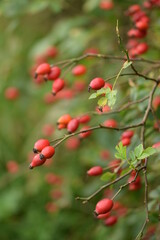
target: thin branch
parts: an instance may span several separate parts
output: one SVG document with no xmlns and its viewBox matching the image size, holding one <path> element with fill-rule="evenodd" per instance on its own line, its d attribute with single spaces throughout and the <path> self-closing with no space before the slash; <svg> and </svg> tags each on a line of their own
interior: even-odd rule
<svg viewBox="0 0 160 240">
<path fill-rule="evenodd" d="M 141 77 L 147 80 L 153 81 L 156 82 L 158 81 L 154 78 L 149 77 L 138 72 L 133 65 L 132 63 L 131 66 L 131 67 L 133 71 L 134 71 L 136 75 Z"/>
<path fill-rule="evenodd" d="M 133 180 L 129 182 L 128 182 L 125 184 L 121 185 L 119 189 L 116 193 L 112 198 L 112 200 L 116 198 L 115 197 L 121 192 L 121 190 L 130 184 L 135 182 L 138 176 L 140 170 L 143 170 L 141 169 L 139 170 L 137 170 L 136 174 Z"/>
<path fill-rule="evenodd" d="M 92 194 L 88 197 L 76 197 L 76 200 L 80 200 L 83 201 L 84 204 L 91 200 L 91 199 L 99 193 L 104 189 L 118 182 L 130 174 L 133 170 L 133 169 L 129 171 L 125 174 L 119 177 L 113 181 L 102 186 Z M 142 167 L 138 169 L 138 172 L 142 170 L 144 168 L 142 165 Z"/>
<path fill-rule="evenodd" d="M 59 139 L 52 140 L 51 143 L 52 143 L 57 141 L 58 142 L 54 144 L 54 148 L 55 148 L 63 142 L 69 138 L 79 134 L 84 133 L 95 130 L 104 128 L 105 129 L 112 130 L 121 131 L 132 128 L 136 128 L 141 126 L 144 124 L 142 122 L 135 124 L 126 126 L 124 127 L 119 127 L 121 128 L 115 127 L 109 127 L 102 125 L 101 124 L 87 129 L 86 130 L 82 130 L 74 133 L 63 135 L 65 136 Z"/>
<path fill-rule="evenodd" d="M 86 54 L 85 54 L 79 57 L 65 60 L 61 61 L 56 63 L 56 65 L 63 65 L 63 64 L 75 62 L 76 63 L 86 58 L 91 57 L 103 59 L 112 60 L 117 60 L 126 61 L 126 57 L 115 56 L 102 54 L 96 54 L 88 53 Z M 143 58 L 130 58 L 130 61 L 137 62 L 147 63 L 152 64 L 159 64 L 160 62 L 160 61 L 155 60 L 151 60 Z"/>
<path fill-rule="evenodd" d="M 149 97 L 149 95 L 145 97 L 135 101 L 129 102 L 125 104 L 121 107 L 118 109 L 113 110 L 113 111 L 105 112 L 103 113 L 102 111 L 101 115 L 107 115 L 119 113 L 129 108 L 129 107 L 138 103 L 140 103 L 148 99 Z M 99 115 L 99 113 L 95 112 L 92 114 Z"/>
</svg>

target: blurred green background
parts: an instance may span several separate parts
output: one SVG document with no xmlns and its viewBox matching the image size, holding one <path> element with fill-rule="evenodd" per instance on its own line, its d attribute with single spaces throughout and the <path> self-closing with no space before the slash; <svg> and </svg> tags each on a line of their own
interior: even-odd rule
<svg viewBox="0 0 160 240">
<path fill-rule="evenodd" d="M 106 12 L 99 8 L 99 0 L 10 0 L 0 0 L 0 7 L 0 100 L 0 186 L 0 240 L 7 240 L 61 240 L 65 239 L 82 240 L 99 240 L 103 239 L 118 240 L 132 240 L 140 229 L 144 219 L 143 198 L 143 189 L 134 194 L 125 189 L 118 198 L 128 209 L 127 216 L 120 218 L 115 226 L 108 228 L 94 218 L 92 213 L 96 202 L 102 197 L 101 193 L 86 205 L 74 200 L 76 196 L 87 196 L 104 183 L 98 178 L 90 178 L 86 176 L 87 169 L 94 165 L 100 165 L 105 167 L 107 163 L 100 158 L 100 151 L 107 149 L 112 153 L 110 158 L 114 158 L 114 148 L 119 140 L 120 133 L 103 132 L 102 130 L 96 132 L 82 143 L 79 149 L 75 151 L 69 151 L 64 144 L 60 145 L 50 165 L 38 168 L 30 171 L 28 167 L 34 142 L 41 137 L 45 137 L 42 127 L 46 124 L 52 124 L 55 130 L 52 136 L 46 137 L 51 140 L 64 135 L 56 129 L 56 121 L 62 114 L 69 113 L 73 116 L 81 115 L 86 112 L 95 110 L 96 102 L 88 101 L 87 85 L 93 77 L 98 76 L 106 78 L 116 74 L 121 69 L 121 63 L 112 61 L 89 59 L 81 61 L 88 69 L 87 74 L 80 80 L 86 83 L 86 91 L 81 92 L 71 99 L 61 99 L 47 105 L 44 99 L 45 94 L 51 92 L 51 83 L 45 83 L 41 85 L 36 85 L 30 73 L 36 59 L 40 56 L 51 46 L 55 46 L 58 52 L 57 57 L 49 59 L 50 63 L 55 63 L 62 60 L 82 55 L 89 48 L 93 48 L 104 54 L 123 55 L 118 45 L 115 30 L 117 18 L 119 21 L 120 30 L 125 43 L 126 41 L 126 33 L 132 25 L 124 13 L 131 4 L 144 2 L 142 1 L 120 0 L 114 1 L 114 8 Z M 158 50 L 160 37 L 160 12 L 156 9 L 151 15 L 152 21 L 147 40 L 154 47 L 146 54 L 146 58 L 158 59 L 160 54 Z M 125 83 L 127 78 L 123 78 L 119 87 L 118 104 L 125 103 L 130 98 L 134 99 L 145 95 L 150 88 L 150 83 L 146 84 L 148 90 L 140 79 L 138 84 L 132 88 L 131 93 L 127 90 L 129 85 Z M 123 124 L 138 121 L 142 115 L 145 103 L 139 109 L 139 115 L 135 109 L 130 113 L 114 117 Z M 19 98 L 14 101 L 7 100 L 4 95 L 6 89 L 11 86 L 18 87 L 20 94 Z M 50 185 L 46 180 L 47 173 L 53 173 L 61 179 L 62 183 Z M 77 79 L 69 71 L 63 73 L 67 83 L 67 87 L 71 87 Z M 18 163 L 18 170 L 13 173 L 8 170 L 7 163 L 12 160 Z M 89 125 L 93 126 L 107 119 L 107 117 L 94 116 Z M 62 197 L 53 197 L 50 191 L 61 192 Z M 153 179 L 152 173 L 150 179 L 154 186 L 158 183 L 158 178 Z M 55 210 L 47 208 L 47 203 L 54 203 Z M 157 133 L 152 138 L 152 142 L 159 141 Z M 138 132 L 133 142 L 139 142 Z M 160 169 L 160 165 L 157 160 L 157 169 Z M 156 222 L 153 214 L 152 223 Z M 140 64 L 139 68 L 144 69 Z"/>
</svg>

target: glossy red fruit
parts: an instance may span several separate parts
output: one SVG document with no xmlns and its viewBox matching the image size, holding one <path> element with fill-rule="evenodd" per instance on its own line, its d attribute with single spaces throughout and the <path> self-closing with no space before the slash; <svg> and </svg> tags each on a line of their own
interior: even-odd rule
<svg viewBox="0 0 160 240">
<path fill-rule="evenodd" d="M 73 119 L 68 123 L 67 128 L 68 133 L 72 133 L 76 131 L 79 125 L 79 123 L 78 119 L 74 118 L 76 119 Z"/>
<path fill-rule="evenodd" d="M 55 57 L 58 53 L 58 51 L 56 47 L 52 46 L 53 47 L 49 47 L 46 51 L 46 56 L 49 57 Z"/>
<path fill-rule="evenodd" d="M 8 172 L 13 174 L 18 172 L 19 168 L 19 166 L 17 162 L 12 160 L 8 161 L 6 165 Z"/>
<path fill-rule="evenodd" d="M 59 77 L 61 73 L 61 69 L 59 67 L 55 66 L 54 65 L 51 69 L 51 72 L 45 77 L 49 80 L 55 80 Z"/>
<path fill-rule="evenodd" d="M 80 131 L 84 131 L 85 132 L 81 132 L 79 135 L 80 139 L 82 139 L 90 136 L 92 132 L 91 130 L 87 130 L 91 127 L 87 126 L 84 126 L 83 129 L 82 127 Z"/>
<path fill-rule="evenodd" d="M 131 142 L 130 138 L 123 138 L 121 141 L 123 146 L 129 146 Z"/>
<path fill-rule="evenodd" d="M 113 8 L 114 6 L 114 2 L 113 4 L 112 0 L 102 0 L 99 5 L 99 7 L 103 10 L 109 10 Z"/>
<path fill-rule="evenodd" d="M 80 145 L 80 139 L 76 137 L 72 137 L 67 140 L 65 145 L 67 149 L 72 150 L 76 150 Z"/>
<path fill-rule="evenodd" d="M 15 87 L 10 87 L 6 89 L 5 92 L 5 98 L 9 100 L 16 100 L 19 96 L 19 90 Z"/>
<path fill-rule="evenodd" d="M 99 219 L 105 219 L 109 217 L 110 216 L 110 212 L 104 214 L 100 214 L 96 217 Z"/>
<path fill-rule="evenodd" d="M 85 66 L 81 64 L 80 64 L 76 66 L 72 69 L 72 74 L 76 76 L 84 75 L 85 74 L 87 70 Z"/>
<path fill-rule="evenodd" d="M 88 89 L 89 92 L 91 90 L 89 89 L 97 90 L 101 89 L 103 86 L 104 88 L 105 82 L 102 78 L 96 77 L 98 78 L 94 78 L 90 83 Z"/>
<path fill-rule="evenodd" d="M 104 88 L 110 88 L 111 91 L 112 89 L 112 84 L 111 84 L 107 82 L 106 82 L 104 86 Z"/>
<path fill-rule="evenodd" d="M 42 75 L 49 74 L 51 72 L 51 68 L 49 64 L 47 63 L 43 63 L 39 65 L 36 70 L 35 74 L 35 78 L 37 78 L 38 75 Z"/>
<path fill-rule="evenodd" d="M 146 36 L 146 31 L 142 31 L 138 29 L 133 29 L 129 30 L 127 34 L 128 36 L 129 37 L 142 38 Z"/>
<path fill-rule="evenodd" d="M 87 174 L 90 176 L 97 176 L 102 174 L 103 172 L 103 168 L 99 166 L 95 166 L 91 168 L 87 171 Z"/>
<path fill-rule="evenodd" d="M 104 222 L 105 225 L 107 226 L 111 226 L 117 223 L 118 218 L 116 217 L 118 216 L 109 216 Z"/>
<path fill-rule="evenodd" d="M 160 142 L 158 142 L 154 144 L 151 146 L 154 148 L 160 148 Z"/>
<path fill-rule="evenodd" d="M 67 125 L 72 119 L 70 115 L 68 114 L 64 114 L 66 115 L 63 115 L 58 119 L 57 124 L 62 124 Z"/>
<path fill-rule="evenodd" d="M 148 45 L 145 43 L 139 43 L 136 47 L 136 51 L 138 55 L 141 54 L 142 54 L 148 51 Z"/>
<path fill-rule="evenodd" d="M 103 214 L 107 213 L 107 212 L 111 211 L 111 210 L 113 206 L 113 201 L 111 199 L 105 198 L 101 200 L 96 204 L 96 206 L 95 211 L 94 211 L 96 215 Z"/>
<path fill-rule="evenodd" d="M 138 20 L 140 21 L 136 22 L 136 27 L 141 30 L 144 31 L 142 30 L 147 30 L 149 26 L 148 24 L 149 23 L 144 20 Z"/>
<path fill-rule="evenodd" d="M 135 14 L 135 13 L 140 11 L 141 9 L 139 5 L 137 4 L 133 5 L 131 5 L 128 10 L 127 13 L 128 15 L 132 15 Z"/>
<path fill-rule="evenodd" d="M 85 115 L 84 115 L 78 118 L 79 123 L 82 124 L 88 123 L 91 119 L 91 117 L 87 114 Z"/>
<path fill-rule="evenodd" d="M 56 95 L 56 93 L 63 89 L 65 84 L 64 80 L 60 78 L 59 78 L 55 80 L 52 85 L 52 94 L 55 95 Z"/>
<path fill-rule="evenodd" d="M 117 127 L 117 123 L 116 120 L 112 119 L 109 119 L 107 120 L 102 124 L 106 127 L 115 128 Z"/>
<path fill-rule="evenodd" d="M 64 124 L 58 124 L 58 130 L 65 129 L 67 126 Z"/>
<path fill-rule="evenodd" d="M 121 138 L 121 139 L 126 138 L 132 138 L 134 134 L 134 131 L 130 130 L 126 130 L 126 131 L 122 133 Z"/>
<path fill-rule="evenodd" d="M 45 163 L 46 159 L 44 157 L 41 161 L 40 156 L 38 153 L 37 155 L 35 155 L 31 163 L 30 164 L 29 168 L 32 169 L 35 167 L 42 165 Z"/>
<path fill-rule="evenodd" d="M 44 148 L 43 149 L 40 155 L 40 159 L 45 159 L 43 158 L 47 159 L 50 158 L 54 155 L 55 151 L 54 147 L 50 146 L 48 146 Z"/>
<path fill-rule="evenodd" d="M 44 148 L 50 145 L 50 142 L 46 139 L 39 139 L 34 145 L 33 151 L 34 153 L 41 152 L 43 148 Z"/>
</svg>

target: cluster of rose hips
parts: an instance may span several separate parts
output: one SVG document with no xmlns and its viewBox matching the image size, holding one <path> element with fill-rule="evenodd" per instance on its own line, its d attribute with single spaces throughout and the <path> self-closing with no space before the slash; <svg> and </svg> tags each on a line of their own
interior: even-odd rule
<svg viewBox="0 0 160 240">
<path fill-rule="evenodd" d="M 54 147 L 52 146 L 50 146 L 50 142 L 46 139 L 39 139 L 39 140 L 35 142 L 33 150 L 34 154 L 35 152 L 36 154 L 33 158 L 32 162 L 30 164 L 29 168 L 32 169 L 35 167 L 39 166 L 44 164 L 46 160 L 50 158 L 54 155 L 55 151 Z"/>
<path fill-rule="evenodd" d="M 148 48 L 148 47 L 147 43 L 143 42 L 140 42 L 136 39 L 142 39 L 146 37 L 148 28 L 149 28 L 149 24 L 150 20 L 146 13 L 141 9 L 140 5 L 136 4 L 131 6 L 130 6 L 126 13 L 130 17 L 133 22 L 135 26 L 135 27 L 129 30 L 127 34 L 130 39 L 128 41 L 127 46 L 129 54 L 130 57 L 133 58 L 146 52 L 147 52 Z"/>
<path fill-rule="evenodd" d="M 137 177 L 136 175 L 136 171 L 132 171 L 132 172 L 128 180 L 129 186 L 129 190 L 133 191 L 141 188 L 141 179 L 139 175 Z M 121 160 L 117 159 L 113 159 L 115 160 L 110 161 L 107 169 L 110 169 L 112 173 L 113 172 L 119 175 L 121 173 L 122 169 L 120 165 L 121 164 Z M 132 136 L 133 138 L 134 132 L 131 130 L 126 130 L 126 131 L 122 133 L 121 137 L 121 141 L 124 147 L 130 145 L 131 141 Z M 90 176 L 98 176 L 103 174 L 104 170 L 101 166 L 95 166 L 91 168 L 87 171 L 87 174 Z M 108 159 L 109 155 L 109 152 L 106 150 L 102 152 L 101 155 L 103 159 Z M 156 146 L 152 146 L 155 147 L 159 144 L 157 142 Z M 160 144 L 159 145 L 160 147 Z M 133 181 L 134 180 L 136 181 Z"/>
<path fill-rule="evenodd" d="M 109 198 L 103 198 L 103 199 L 99 201 L 96 205 L 94 212 L 97 219 L 102 220 L 104 221 L 104 225 L 110 227 L 108 226 L 112 226 L 116 224 L 118 220 L 118 217 L 126 215 L 127 211 L 127 208 L 122 205 L 122 204 L 117 201 L 118 202 L 113 202 L 113 200 Z M 115 213 L 110 213 L 113 212 Z"/>
<path fill-rule="evenodd" d="M 160 0 L 148 0 L 146 1 L 145 1 L 143 5 L 144 5 L 145 8 L 150 9 L 154 7 L 160 7 Z"/>
<path fill-rule="evenodd" d="M 75 132 L 78 128 L 80 124 L 85 124 L 89 122 L 91 118 L 90 117 L 88 114 L 83 115 L 79 117 L 73 118 L 68 114 L 64 114 L 66 115 L 63 115 L 58 119 L 57 124 L 59 130 L 63 129 L 67 129 L 68 133 L 70 134 Z M 84 138 L 90 135 L 91 133 L 91 131 L 86 132 L 79 134 L 80 138 Z M 83 131 L 89 129 L 89 126 L 85 126 L 80 130 Z"/>
</svg>

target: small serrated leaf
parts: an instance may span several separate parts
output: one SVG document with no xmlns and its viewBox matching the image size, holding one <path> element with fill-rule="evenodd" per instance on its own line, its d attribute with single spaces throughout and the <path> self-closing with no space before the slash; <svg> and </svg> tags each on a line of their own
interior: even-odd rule
<svg viewBox="0 0 160 240">
<path fill-rule="evenodd" d="M 154 154 L 155 152 L 156 154 L 156 150 L 154 148 L 150 147 L 149 147 L 143 151 L 140 157 L 137 158 L 140 160 L 146 158 Z"/>
<path fill-rule="evenodd" d="M 115 157 L 118 159 L 125 160 L 127 160 L 126 146 L 123 146 L 122 142 L 121 142 L 114 148 L 118 151 L 115 153 Z"/>
<path fill-rule="evenodd" d="M 143 151 L 143 145 L 141 144 L 139 145 L 134 149 L 134 153 L 137 158 L 140 157 Z"/>
</svg>

